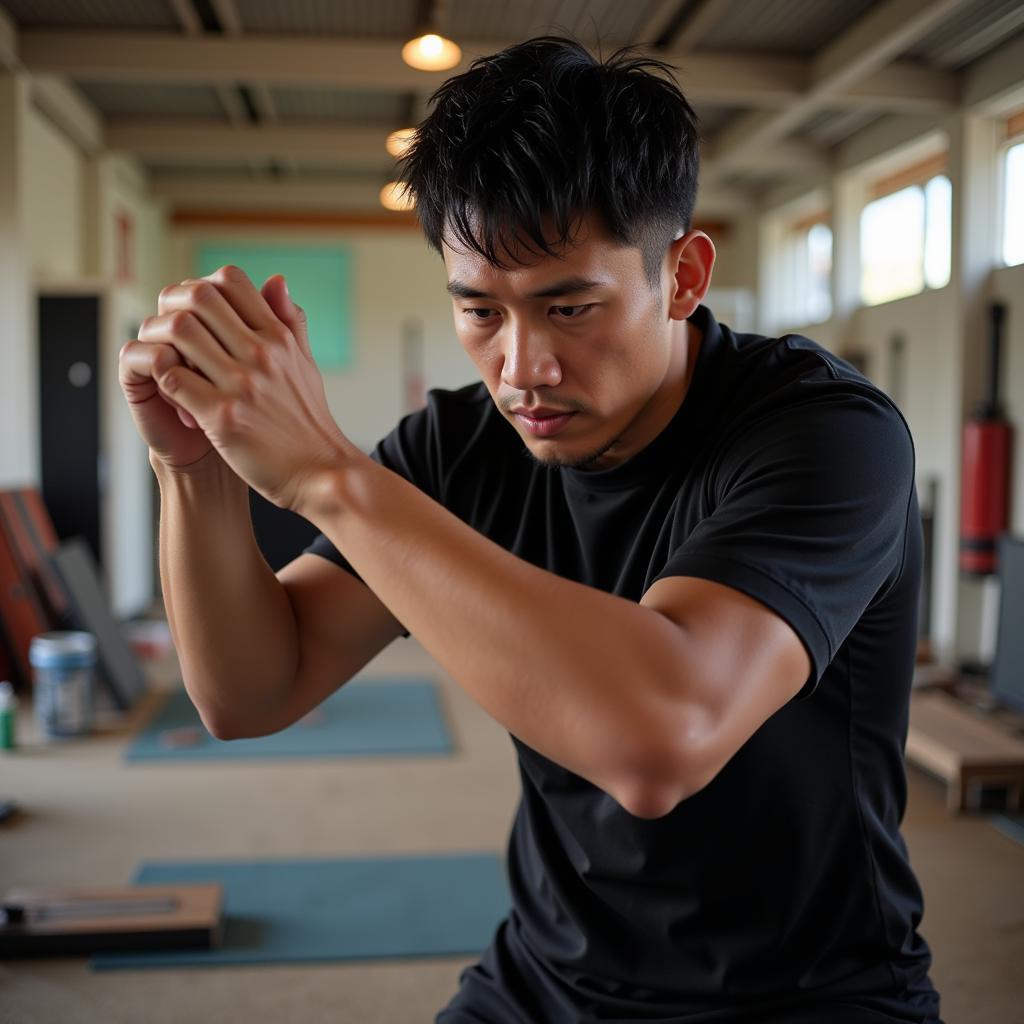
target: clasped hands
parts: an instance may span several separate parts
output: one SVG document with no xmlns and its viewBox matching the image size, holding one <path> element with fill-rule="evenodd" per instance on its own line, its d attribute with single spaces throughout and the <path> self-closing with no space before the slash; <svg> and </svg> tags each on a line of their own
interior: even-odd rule
<svg viewBox="0 0 1024 1024">
<path fill-rule="evenodd" d="M 120 381 L 139 430 L 154 456 L 178 472 L 219 457 L 242 479 L 277 506 L 302 512 L 305 489 L 325 471 L 336 469 L 359 451 L 345 438 L 330 414 L 321 376 L 311 353 L 304 312 L 291 301 L 283 276 L 273 275 L 259 291 L 240 268 L 227 266 L 204 278 L 187 280 L 164 289 L 159 295 L 158 314 L 143 321 L 138 338 L 125 344 L 120 353 Z"/>
</svg>

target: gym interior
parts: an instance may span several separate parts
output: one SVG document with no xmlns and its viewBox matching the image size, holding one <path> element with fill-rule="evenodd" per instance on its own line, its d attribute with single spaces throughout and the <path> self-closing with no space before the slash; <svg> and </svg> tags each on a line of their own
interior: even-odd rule
<svg viewBox="0 0 1024 1024">
<path fill-rule="evenodd" d="M 597 53 L 632 44 L 672 64 L 701 121 L 702 162 L 695 223 L 714 240 L 718 256 L 706 305 L 735 331 L 806 335 L 855 366 L 897 403 L 912 431 L 926 552 L 906 759 L 909 796 L 902 831 L 925 898 L 921 932 L 933 950 L 932 974 L 949 1024 L 1022 1022 L 1020 966 L 1024 951 L 1024 163 L 1024 8 L 1014 0 L 634 0 L 628 1 L 372 0 L 0 0 L 0 675 L 12 683 L 0 761 L 0 897 L 8 903 L 34 891 L 69 894 L 206 878 L 203 865 L 227 865 L 241 898 L 231 944 L 185 956 L 77 952 L 0 959 L 0 1020 L 13 1022 L 358 1021 L 367 1024 L 432 1020 L 488 940 L 502 910 L 502 859 L 520 788 L 510 737 L 411 638 L 394 641 L 353 684 L 365 719 L 340 740 L 327 707 L 277 737 L 226 742 L 197 734 L 163 609 L 157 552 L 160 492 L 118 383 L 118 352 L 154 311 L 162 287 L 236 263 L 257 282 L 280 271 L 310 318 L 311 342 L 333 415 L 350 440 L 367 452 L 434 389 L 462 387 L 477 375 L 454 335 L 443 265 L 394 182 L 396 145 L 428 113 L 433 90 L 477 56 L 541 34 L 573 35 Z M 89 631 L 99 640 L 90 716 L 75 736 L 46 735 L 31 636 L 55 630 Z M 310 524 L 251 492 L 250 517 L 264 557 L 276 572 L 316 535 Z M 403 45 L 431 31 L 460 49 L 442 71 L 417 68 L 403 59 Z M 261 898 L 297 932 L 260 925 Z M 346 909 L 321 915 L 326 890 Z"/>
</svg>

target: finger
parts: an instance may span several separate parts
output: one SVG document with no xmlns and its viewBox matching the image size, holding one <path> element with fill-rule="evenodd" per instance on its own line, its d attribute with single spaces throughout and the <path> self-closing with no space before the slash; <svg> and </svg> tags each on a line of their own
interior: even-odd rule
<svg viewBox="0 0 1024 1024">
<path fill-rule="evenodd" d="M 137 338 L 126 342 L 120 351 L 118 360 L 119 380 L 121 386 L 132 389 L 133 395 L 148 385 L 151 392 L 157 390 L 156 377 L 176 365 L 182 365 L 183 359 L 181 355 L 172 345 L 162 344 L 146 344 Z"/>
<path fill-rule="evenodd" d="M 269 307 L 278 320 L 288 328 L 296 339 L 302 351 L 312 360 L 314 359 L 309 340 L 307 319 L 304 310 L 293 301 L 289 293 L 284 277 L 280 274 L 269 277 L 262 287 L 261 292 Z"/>
<path fill-rule="evenodd" d="M 155 379 L 174 366 L 183 365 L 183 357 L 172 345 L 144 343 L 134 338 L 122 347 L 118 360 L 119 380 L 128 403 L 140 405 L 155 399 L 171 407 L 184 425 L 192 430 L 199 427 L 193 416 L 166 395 L 162 395 Z"/>
<path fill-rule="evenodd" d="M 191 369 L 196 369 L 220 389 L 229 390 L 236 384 L 239 371 L 238 363 L 230 357 L 222 346 L 193 312 L 179 310 L 145 319 L 139 331 L 139 340 L 146 343 L 169 344 L 184 357 L 185 364 Z"/>
<path fill-rule="evenodd" d="M 190 312 L 199 320 L 209 333 L 229 355 L 246 364 L 250 363 L 259 344 L 250 328 L 213 282 L 205 279 L 188 279 L 179 284 L 166 287 L 161 291 L 158 302 L 158 309 L 160 316 L 178 312 Z"/>
<path fill-rule="evenodd" d="M 199 374 L 182 365 L 177 365 L 160 374 L 156 379 L 161 394 L 191 416 L 198 425 L 212 422 L 219 408 L 224 402 L 225 396 Z"/>
<path fill-rule="evenodd" d="M 242 320 L 255 332 L 274 325 L 277 318 L 264 298 L 244 271 L 236 266 L 228 265 L 220 268 L 213 273 L 202 278 L 212 282 L 235 310 Z"/>
</svg>

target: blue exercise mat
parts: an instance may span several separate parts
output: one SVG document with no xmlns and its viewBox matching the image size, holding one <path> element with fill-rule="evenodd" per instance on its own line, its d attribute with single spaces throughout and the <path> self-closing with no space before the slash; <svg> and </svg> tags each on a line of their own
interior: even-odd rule
<svg viewBox="0 0 1024 1024">
<path fill-rule="evenodd" d="M 1019 843 L 1024 844 L 1024 815 L 994 815 L 991 820 L 994 826 L 1010 838 L 1015 840 Z"/>
<path fill-rule="evenodd" d="M 95 955 L 90 962 L 95 969 L 232 965 L 260 963 L 328 962 L 337 960 L 478 954 L 488 945 L 510 906 L 504 867 L 497 854 L 465 854 L 322 860 L 151 863 L 143 866 L 134 880 L 138 884 L 218 882 L 224 886 L 224 944 L 213 950 L 167 951 Z"/>
<path fill-rule="evenodd" d="M 209 734 L 185 691 L 173 692 L 154 718 L 123 755 L 129 761 L 167 760 L 180 761 L 288 757 L 323 757 L 373 755 L 426 755 L 451 753 L 452 744 L 434 682 L 420 679 L 356 679 L 341 687 L 305 718 L 278 733 L 257 738 L 220 741 Z"/>
</svg>

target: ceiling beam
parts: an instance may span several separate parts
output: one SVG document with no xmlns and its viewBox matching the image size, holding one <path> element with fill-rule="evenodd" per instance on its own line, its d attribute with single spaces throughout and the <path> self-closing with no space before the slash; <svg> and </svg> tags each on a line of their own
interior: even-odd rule
<svg viewBox="0 0 1024 1024">
<path fill-rule="evenodd" d="M 449 72 L 419 72 L 401 61 L 399 41 L 263 37 L 191 37 L 159 33 L 25 30 L 19 36 L 19 53 L 29 71 L 65 75 L 79 80 L 134 81 L 228 84 L 244 81 L 388 91 L 432 92 L 449 76 L 466 70 L 474 56 L 500 50 L 502 42 L 463 42 L 463 62 Z M 688 54 L 678 76 L 690 101 L 771 109 L 784 107 L 807 96 L 817 64 L 803 59 L 731 53 Z M 920 103 L 921 85 L 910 79 L 902 86 L 895 78 L 885 99 L 895 108 L 905 99 L 910 107 Z M 831 88 L 831 98 L 840 104 L 862 101 L 864 85 L 859 82 L 846 97 L 841 87 Z M 929 81 L 948 92 L 953 75 L 940 79 L 934 72 Z M 963 0 L 928 0 L 944 8 Z M 650 50 L 652 56 L 671 60 L 671 54 Z"/>
<path fill-rule="evenodd" d="M 692 11 L 672 35 L 665 48 L 676 57 L 689 53 L 729 6 L 733 0 L 697 0 Z"/>
<path fill-rule="evenodd" d="M 967 71 L 964 78 L 963 105 L 974 113 L 991 116 L 1001 116 L 1024 104 L 1024 76 L 1020 73 L 1024 63 L 1024 34 L 1019 34 L 980 60 Z"/>
<path fill-rule="evenodd" d="M 18 70 L 19 63 L 18 52 L 18 32 L 14 22 L 2 7 L 0 7 L 0 68 L 5 68 L 12 72 Z"/>
<path fill-rule="evenodd" d="M 107 123 L 106 140 L 109 148 L 129 152 L 144 160 L 173 160 L 201 164 L 215 164 L 250 159 L 289 160 L 362 170 L 386 172 L 393 169 L 394 161 L 386 151 L 384 143 L 390 129 L 386 124 L 376 127 L 348 127 L 318 124 L 249 124 L 230 127 L 206 122 L 164 122 L 116 120 Z M 735 168 L 779 173 L 821 171 L 827 169 L 827 159 L 823 150 L 806 142 L 790 140 L 745 156 L 735 164 Z"/>
<path fill-rule="evenodd" d="M 155 174 L 150 177 L 151 194 L 168 202 L 172 208 L 193 210 L 226 209 L 327 210 L 357 212 L 377 212 L 381 210 L 379 198 L 380 183 L 374 177 L 361 182 L 341 178 L 337 181 L 284 179 L 279 180 L 216 176 L 202 177 Z M 696 203 L 696 214 L 701 217 L 734 217 L 749 213 L 754 206 L 751 194 L 738 189 L 708 188 L 702 184 Z"/>
<path fill-rule="evenodd" d="M 241 21 L 234 0 L 211 0 L 211 5 L 225 35 L 230 36 L 241 36 L 243 31 Z"/>
<path fill-rule="evenodd" d="M 686 3 L 686 0 L 660 0 L 642 24 L 634 34 L 634 43 L 652 45 L 663 33 L 676 16 L 682 5 Z"/>
<path fill-rule="evenodd" d="M 799 98 L 779 111 L 768 114 L 756 113 L 744 115 L 724 129 L 714 143 L 711 165 L 717 171 L 727 168 L 743 155 L 772 145 L 820 110 L 834 103 L 836 95 L 857 86 L 878 72 L 968 0 L 887 0 L 871 10 L 820 52 L 810 63 L 810 80 L 807 88 Z"/>
<path fill-rule="evenodd" d="M 254 158 L 313 161 L 358 169 L 389 170 L 395 163 L 385 149 L 385 141 L 390 129 L 387 125 L 377 128 L 290 124 L 247 124 L 228 127 L 218 123 L 181 121 L 156 123 L 152 121 L 117 120 L 108 122 L 106 137 L 109 148 L 128 151 L 143 159 L 176 159 L 197 163 L 216 163 Z"/>
<path fill-rule="evenodd" d="M 173 207 L 196 209 L 224 208 L 243 209 L 275 208 L 282 209 L 315 209 L 377 211 L 381 209 L 379 194 L 381 183 L 375 179 L 364 181 L 257 180 L 240 177 L 204 177 L 155 174 L 150 177 L 150 190 L 155 197 L 165 200 Z"/>
<path fill-rule="evenodd" d="M 196 37 L 203 34 L 203 25 L 191 0 L 171 0 L 171 5 L 178 19 L 183 31 L 187 36 Z"/>
<path fill-rule="evenodd" d="M 863 81 L 850 84 L 844 89 L 828 98 L 827 107 L 842 109 L 864 108 L 905 113 L 923 113 L 949 110 L 961 101 L 961 80 L 950 72 L 934 70 L 907 62 L 896 62 L 875 72 Z"/>
</svg>

